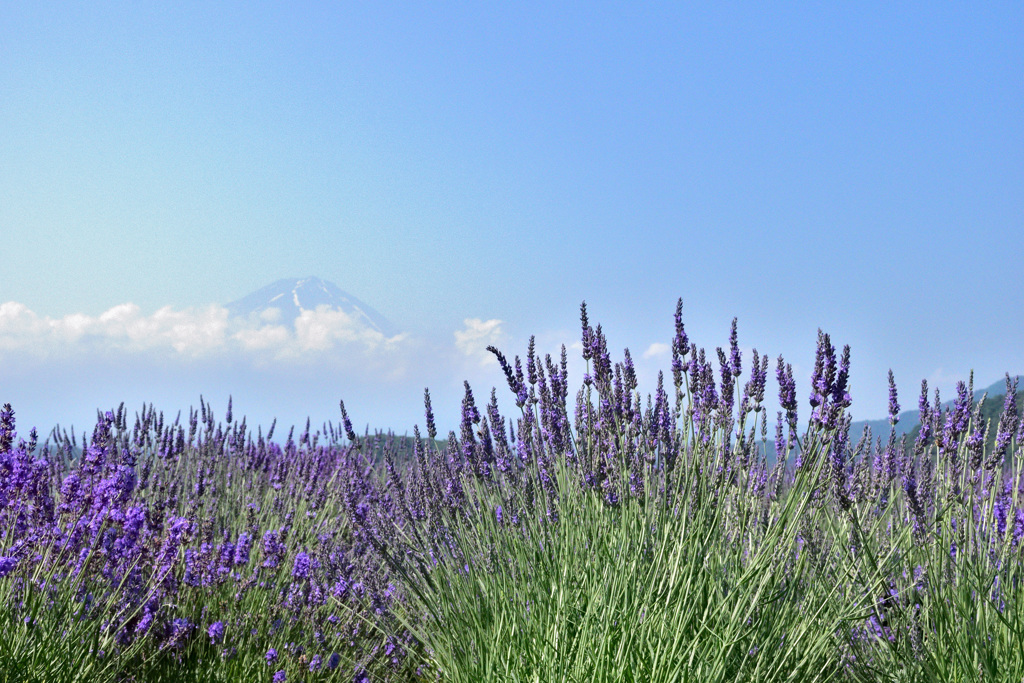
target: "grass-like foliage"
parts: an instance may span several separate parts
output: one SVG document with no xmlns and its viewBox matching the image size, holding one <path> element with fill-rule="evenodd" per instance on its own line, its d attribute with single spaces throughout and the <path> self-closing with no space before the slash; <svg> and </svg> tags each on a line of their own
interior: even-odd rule
<svg viewBox="0 0 1024 683">
<path fill-rule="evenodd" d="M 712 358 L 689 344 L 678 303 L 670 382 L 642 400 L 629 353 L 613 364 L 600 326 L 594 329 L 581 308 L 582 347 L 588 370 L 571 406 L 566 356 L 539 358 L 531 343 L 524 362 L 492 348 L 506 376 L 514 412 L 501 414 L 496 389 L 481 411 L 467 383 L 459 431 L 439 442 L 426 393 L 426 437 L 356 436 L 343 404 L 341 425 L 289 434 L 283 445 L 232 420 L 230 401 L 223 425 L 203 401 L 184 424 L 145 406 L 130 429 L 124 408 L 101 415 L 91 437 L 81 442 L 57 429 L 43 445 L 17 438 L 11 406 L 0 417 L 0 681 L 521 681 L 525 683 L 605 681 L 1020 681 L 1024 677 L 1022 424 L 1010 380 L 1001 414 L 991 425 L 962 383 L 954 407 L 942 411 L 923 384 L 919 405 L 922 425 L 912 441 L 865 437 L 849 444 L 849 348 L 838 356 L 827 335 L 819 334 L 807 429 L 799 435 L 796 384 L 781 356 L 775 367 L 780 406 L 771 443 L 764 402 L 769 360 L 755 351 L 745 382 L 734 322 L 729 344 Z M 890 375 L 890 420 L 899 414 L 895 384 Z"/>
</svg>

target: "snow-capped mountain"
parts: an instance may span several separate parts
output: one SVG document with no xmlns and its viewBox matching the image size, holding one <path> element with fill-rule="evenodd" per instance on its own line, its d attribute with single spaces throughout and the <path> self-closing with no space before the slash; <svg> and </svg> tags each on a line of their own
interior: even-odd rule
<svg viewBox="0 0 1024 683">
<path fill-rule="evenodd" d="M 272 321 L 291 327 L 303 311 L 313 311 L 319 306 L 324 305 L 340 310 L 369 327 L 389 337 L 394 336 L 397 332 L 392 324 L 378 312 L 363 302 L 340 289 L 333 283 L 312 276 L 308 278 L 279 280 L 225 306 L 232 316 L 250 317 L 255 316 L 264 316 L 269 309 L 276 309 L 281 312 Z"/>
</svg>

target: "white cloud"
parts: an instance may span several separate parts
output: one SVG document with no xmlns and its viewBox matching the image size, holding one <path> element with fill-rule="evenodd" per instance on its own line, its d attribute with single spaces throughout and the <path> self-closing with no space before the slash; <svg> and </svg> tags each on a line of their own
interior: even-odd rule
<svg viewBox="0 0 1024 683">
<path fill-rule="evenodd" d="M 651 344 L 641 356 L 646 359 L 667 355 L 671 350 L 671 345 L 664 343 L 656 342 Z"/>
<path fill-rule="evenodd" d="M 286 347 L 291 334 L 285 326 L 273 324 L 269 324 L 256 328 L 245 328 L 234 333 L 233 337 L 246 351 L 263 351 Z"/>
<path fill-rule="evenodd" d="M 364 324 L 357 319 L 338 309 L 333 309 L 325 304 L 317 307 L 315 311 L 303 310 L 295 322 L 296 340 L 299 348 L 304 351 L 315 351 L 324 350 L 334 347 L 336 343 L 347 344 L 359 344 L 371 351 L 394 344 L 403 339 L 404 334 L 389 339 L 382 333 Z"/>
<path fill-rule="evenodd" d="M 316 357 L 342 349 L 346 356 L 364 358 L 378 354 L 395 352 L 406 340 L 408 335 L 402 334 L 389 338 L 343 312 L 320 306 L 314 311 L 303 311 L 292 328 L 278 323 L 281 315 L 279 309 L 269 309 L 261 315 L 248 318 L 231 318 L 227 309 L 216 305 L 178 310 L 166 306 L 147 316 L 133 303 L 119 304 L 95 317 L 77 313 L 58 318 L 41 316 L 16 301 L 0 304 L 0 352 L 20 353 L 39 358 L 69 357 L 78 354 L 156 352 L 184 358 L 202 358 L 249 353 L 276 360 Z"/>
<path fill-rule="evenodd" d="M 25 306 L 15 302 L 0 303 L 0 350 L 11 350 L 32 342 L 32 338 L 47 332 L 47 325 L 44 320 L 40 320 L 38 316 Z"/>
<path fill-rule="evenodd" d="M 485 348 L 490 345 L 498 346 L 504 338 L 504 333 L 501 327 L 503 321 L 496 319 L 484 321 L 477 318 L 466 318 L 464 322 L 464 329 L 454 331 L 455 347 L 465 356 L 476 360 L 482 365 L 496 363 L 496 358 L 489 352 Z"/>
<path fill-rule="evenodd" d="M 278 323 L 282 317 L 282 313 L 281 309 L 275 307 L 271 307 L 263 310 L 259 315 L 260 320 L 267 323 Z"/>
</svg>

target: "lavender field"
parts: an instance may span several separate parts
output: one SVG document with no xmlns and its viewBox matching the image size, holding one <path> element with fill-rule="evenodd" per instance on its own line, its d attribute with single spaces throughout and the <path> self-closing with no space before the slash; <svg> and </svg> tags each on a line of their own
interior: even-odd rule
<svg viewBox="0 0 1024 683">
<path fill-rule="evenodd" d="M 483 401 L 466 383 L 459 433 L 437 434 L 428 392 L 423 430 L 414 426 L 411 438 L 355 433 L 343 402 L 340 425 L 255 431 L 227 407 L 222 422 L 207 403 L 172 421 L 151 405 L 131 417 L 124 406 L 101 415 L 91 435 L 77 439 L 57 429 L 40 445 L 35 429 L 20 435 L 13 406 L 4 405 L 0 423 L 0 681 L 534 681 L 1021 681 L 1024 677 L 1024 499 L 1024 426 L 1009 377 L 1000 418 L 988 424 L 964 381 L 950 409 L 922 382 L 918 400 L 921 428 L 913 441 L 886 434 L 848 438 L 850 352 L 820 332 L 812 381 L 804 401 L 784 358 L 741 357 L 736 332 L 713 354 L 690 345 L 678 302 L 671 364 L 652 395 L 641 396 L 629 352 L 613 361 L 601 325 L 593 327 L 581 306 L 582 348 L 588 374 L 572 383 L 565 358 L 538 357 L 532 342 L 521 360 L 492 347 L 508 381 Z M 764 407 L 766 391 L 777 392 L 782 410 L 772 417 Z M 890 372 L 890 414 L 894 425 L 901 402 Z"/>
</svg>

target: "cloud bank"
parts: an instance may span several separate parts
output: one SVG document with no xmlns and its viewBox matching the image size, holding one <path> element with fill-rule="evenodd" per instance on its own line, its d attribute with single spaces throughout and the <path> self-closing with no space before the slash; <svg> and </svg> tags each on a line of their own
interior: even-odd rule
<svg viewBox="0 0 1024 683">
<path fill-rule="evenodd" d="M 147 316 L 133 303 L 119 304 L 97 316 L 76 313 L 57 318 L 39 315 L 19 302 L 0 303 L 0 354 L 22 354 L 42 359 L 67 358 L 81 354 L 155 352 L 185 359 L 213 358 L 220 356 L 246 354 L 257 360 L 293 360 L 318 356 L 340 350 L 355 352 L 362 357 L 394 354 L 408 343 L 408 334 L 387 337 L 344 312 L 325 305 L 303 311 L 292 327 L 278 324 L 271 310 L 256 318 L 231 317 L 227 309 L 217 305 L 176 310 L 168 305 Z"/>
<path fill-rule="evenodd" d="M 504 340 L 505 336 L 501 326 L 503 321 L 496 319 L 484 321 L 477 318 L 466 318 L 464 322 L 464 328 L 454 332 L 455 343 L 456 349 L 466 357 L 482 366 L 486 366 L 496 362 L 495 356 L 486 350 L 488 345 L 499 346 Z"/>
</svg>

